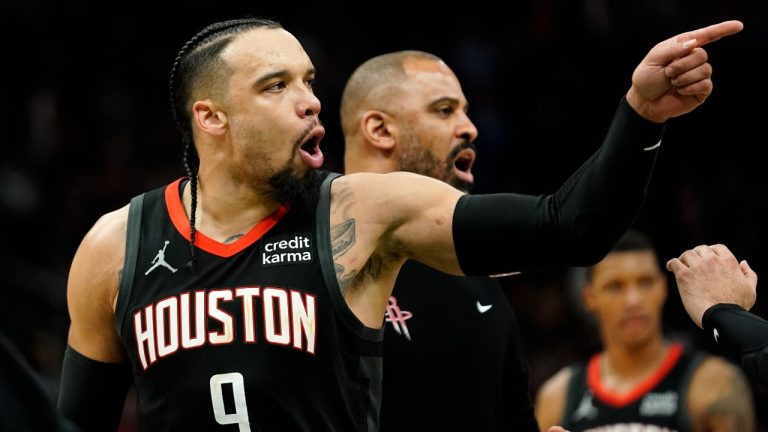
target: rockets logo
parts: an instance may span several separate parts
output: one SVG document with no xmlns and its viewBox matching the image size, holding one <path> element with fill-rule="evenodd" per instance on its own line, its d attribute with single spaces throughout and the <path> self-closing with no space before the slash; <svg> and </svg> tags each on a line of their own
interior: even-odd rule
<svg viewBox="0 0 768 432">
<path fill-rule="evenodd" d="M 397 334 L 404 335 L 410 342 L 411 338 L 406 321 L 412 317 L 412 312 L 401 310 L 397 304 L 397 300 L 394 296 L 390 296 L 385 313 L 385 321 L 390 323 Z"/>
</svg>

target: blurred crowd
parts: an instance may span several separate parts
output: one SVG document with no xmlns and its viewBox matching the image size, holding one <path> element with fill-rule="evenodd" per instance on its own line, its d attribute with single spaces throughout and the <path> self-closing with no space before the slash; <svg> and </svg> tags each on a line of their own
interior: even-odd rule
<svg viewBox="0 0 768 432">
<path fill-rule="evenodd" d="M 715 70 L 715 93 L 695 114 L 669 122 L 645 207 L 635 224 L 654 240 L 662 257 L 670 258 L 700 243 L 726 243 L 738 257 L 748 259 L 758 275 L 768 277 L 768 229 L 759 212 L 768 165 L 766 87 L 761 85 L 768 56 L 768 3 L 757 0 L 626 0 L 535 0 L 496 5 L 474 2 L 417 13 L 397 2 L 358 12 L 327 4 L 278 6 L 253 3 L 211 11 L 196 2 L 120 2 L 107 6 L 80 1 L 67 2 L 6 0 L 0 3 L 0 33 L 5 44 L 0 76 L 3 86 L 0 123 L 4 135 L 0 160 L 0 325 L 55 394 L 68 323 L 65 292 L 69 264 L 81 238 L 101 214 L 124 206 L 133 195 L 184 175 L 180 143 L 168 106 L 167 77 L 175 54 L 183 42 L 209 21 L 251 14 L 276 19 L 300 38 L 318 70 L 315 90 L 323 104 L 325 168 L 341 172 L 343 148 L 337 111 L 342 87 L 354 67 L 373 55 L 404 48 L 430 51 L 445 59 L 458 75 L 470 103 L 470 113 L 479 130 L 475 192 L 547 193 L 553 191 L 601 142 L 619 98 L 628 90 L 630 72 L 655 42 L 688 29 L 727 19 L 740 19 L 746 24 L 744 32 L 709 48 Z M 578 276 L 573 268 L 506 278 L 502 281 L 520 321 L 531 371 L 531 391 L 558 369 L 599 349 L 599 338 L 575 295 Z M 707 350 L 716 350 L 687 317 L 673 287 L 664 313 L 666 334 Z M 768 303 L 759 284 L 755 312 L 768 318 Z M 768 405 L 768 389 L 755 387 L 756 404 Z M 768 416 L 757 409 L 762 430 L 768 430 Z"/>
</svg>

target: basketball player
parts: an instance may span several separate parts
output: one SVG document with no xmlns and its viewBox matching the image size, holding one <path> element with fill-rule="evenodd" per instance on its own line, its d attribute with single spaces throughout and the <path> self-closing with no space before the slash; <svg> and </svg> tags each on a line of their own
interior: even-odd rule
<svg viewBox="0 0 768 432">
<path fill-rule="evenodd" d="M 311 89 L 316 70 L 299 42 L 276 22 L 251 18 L 211 24 L 183 45 L 170 74 L 173 107 L 183 134 L 188 177 L 134 198 L 130 204 L 101 218 L 85 237 L 74 258 L 68 282 L 68 301 L 71 323 L 58 403 L 67 417 L 86 430 L 114 430 L 131 376 L 137 391 L 140 430 L 327 431 L 378 430 L 380 400 L 382 323 L 397 272 L 408 258 L 453 274 L 484 275 L 566 264 L 589 264 L 601 258 L 639 211 L 665 121 L 696 109 L 712 91 L 711 68 L 702 45 L 742 30 L 741 22 L 729 21 L 671 38 L 654 47 L 636 69 L 631 87 L 621 102 L 602 148 L 555 195 L 536 197 L 514 195 L 470 196 L 438 180 L 412 174 L 357 174 L 341 177 L 319 170 L 324 160 L 319 144 L 325 132 L 319 121 L 320 103 Z M 496 255 L 484 248 L 489 239 L 509 245 L 507 254 Z"/>
<path fill-rule="evenodd" d="M 661 318 L 667 291 L 666 279 L 658 262 L 656 253 L 646 236 L 630 230 L 603 260 L 589 270 L 588 284 L 581 290 L 585 306 L 596 318 L 604 349 L 588 361 L 564 368 L 542 386 L 536 401 L 536 414 L 542 428 L 558 424 L 573 432 L 584 431 L 752 431 L 755 423 L 750 389 L 739 369 L 719 357 L 705 356 L 663 336 Z"/>
</svg>

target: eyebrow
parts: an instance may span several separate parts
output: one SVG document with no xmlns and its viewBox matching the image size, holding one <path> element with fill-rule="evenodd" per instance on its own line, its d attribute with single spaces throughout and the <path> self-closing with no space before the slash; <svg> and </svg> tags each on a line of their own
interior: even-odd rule
<svg viewBox="0 0 768 432">
<path fill-rule="evenodd" d="M 273 79 L 283 77 L 289 76 L 290 72 L 286 69 L 282 69 L 277 71 L 271 72 L 264 75 L 255 80 L 253 86 L 257 87 Z M 313 75 L 316 73 L 316 69 L 313 66 L 305 71 L 305 75 Z"/>
</svg>

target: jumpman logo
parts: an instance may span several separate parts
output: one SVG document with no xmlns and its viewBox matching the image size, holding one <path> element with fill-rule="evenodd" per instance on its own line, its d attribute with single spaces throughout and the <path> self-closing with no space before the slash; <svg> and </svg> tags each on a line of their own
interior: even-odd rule
<svg viewBox="0 0 768 432">
<path fill-rule="evenodd" d="M 144 273 L 147 275 L 155 269 L 160 266 L 162 266 L 168 269 L 173 273 L 174 273 L 178 270 L 169 265 L 165 260 L 165 250 L 170 242 L 166 240 L 162 249 L 158 251 L 158 253 L 155 257 L 151 262 L 153 265 Z"/>
<path fill-rule="evenodd" d="M 584 395 L 577 409 L 573 412 L 572 417 L 572 421 L 575 422 L 584 419 L 590 420 L 596 417 L 598 413 L 597 408 L 593 405 L 592 400 L 592 394 L 588 392 L 584 394 Z"/>
<path fill-rule="evenodd" d="M 411 337 L 405 320 L 412 318 L 412 313 L 408 311 L 402 311 L 397 304 L 397 300 L 394 296 L 390 296 L 385 313 L 385 321 L 391 323 L 393 328 L 398 334 L 403 335 L 410 341 Z"/>
</svg>

